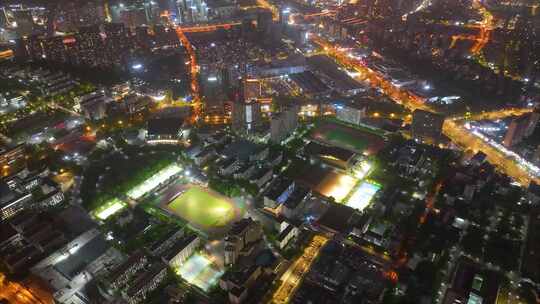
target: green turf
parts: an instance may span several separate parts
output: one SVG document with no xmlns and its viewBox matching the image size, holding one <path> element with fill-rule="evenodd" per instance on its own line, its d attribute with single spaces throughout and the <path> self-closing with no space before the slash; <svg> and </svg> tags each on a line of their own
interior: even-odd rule
<svg viewBox="0 0 540 304">
<path fill-rule="evenodd" d="M 223 197 L 216 193 L 212 193 L 205 189 L 195 186 L 193 186 L 171 202 L 168 206 L 169 209 L 182 218 L 199 227 L 208 228 L 225 226 L 235 219 L 237 210 L 233 202 L 225 197 Z"/>
<path fill-rule="evenodd" d="M 386 133 L 382 130 L 377 128 L 371 127 L 369 127 L 365 125 L 359 125 L 346 122 L 338 119 L 334 117 L 325 117 L 325 118 L 316 122 L 317 127 L 318 126 L 326 124 L 333 124 L 337 125 L 356 130 L 359 130 L 363 132 L 371 133 L 371 134 L 383 137 Z"/>
<path fill-rule="evenodd" d="M 343 130 L 329 130 L 326 132 L 324 132 L 324 135 L 328 141 L 335 142 L 339 143 L 343 145 L 352 146 L 356 150 L 361 150 L 359 151 L 365 150 L 367 146 L 367 142 L 364 140 L 358 139 L 358 137 L 352 135 L 342 131 Z"/>
<path fill-rule="evenodd" d="M 370 147 L 378 144 L 378 145 L 382 144 L 383 138 L 375 131 L 361 126 L 353 127 L 331 121 L 321 121 L 317 123 L 315 128 L 311 131 L 310 136 L 314 139 L 347 149 L 362 153 Z"/>
</svg>

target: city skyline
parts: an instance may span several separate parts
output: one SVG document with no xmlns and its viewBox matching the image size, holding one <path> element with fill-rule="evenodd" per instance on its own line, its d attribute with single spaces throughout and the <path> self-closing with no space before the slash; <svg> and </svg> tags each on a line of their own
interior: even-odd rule
<svg viewBox="0 0 540 304">
<path fill-rule="evenodd" d="M 129 303 L 390 304 L 536 304 L 540 302 L 540 52 L 540 5 L 537 1 L 467 0 L 145 0 L 31 1 L 19 0 L 0 3 L 0 303 Z"/>
</svg>

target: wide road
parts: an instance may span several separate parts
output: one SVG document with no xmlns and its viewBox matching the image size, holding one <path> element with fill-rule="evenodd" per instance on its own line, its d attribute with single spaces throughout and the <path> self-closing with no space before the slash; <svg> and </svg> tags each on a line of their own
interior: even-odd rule
<svg viewBox="0 0 540 304">
<path fill-rule="evenodd" d="M 333 44 L 318 35 L 313 34 L 309 36 L 313 42 L 321 47 L 330 56 L 342 65 L 355 70 L 359 73 L 358 79 L 368 82 L 373 87 L 379 88 L 395 102 L 404 106 L 412 111 L 419 109 L 433 112 L 437 112 L 431 107 L 425 103 L 423 99 L 417 96 L 413 93 L 395 86 L 389 81 L 383 78 L 382 75 L 366 66 L 361 62 L 348 57 L 346 51 L 338 48 Z M 465 128 L 462 121 L 458 121 L 451 119 L 446 119 L 443 129 L 443 133 L 453 142 L 465 150 L 482 151 L 487 155 L 488 161 L 498 168 L 502 172 L 510 176 L 523 185 L 528 185 L 532 179 L 540 183 L 540 178 L 531 176 L 528 170 L 521 166 L 513 159 L 509 157 L 502 151 L 498 150 L 470 132 Z M 514 110 L 502 110 L 477 115 L 473 113 L 472 116 L 496 117 L 501 118 L 506 114 L 511 115 L 515 114 L 520 111 Z"/>
<path fill-rule="evenodd" d="M 320 251 L 329 239 L 320 235 L 315 235 L 302 254 L 285 272 L 280 279 L 280 285 L 271 298 L 270 303 L 279 304 L 288 303 L 300 285 L 303 278 L 310 268 L 312 264 L 319 254 Z"/>
<path fill-rule="evenodd" d="M 485 111 L 478 113 L 466 113 L 466 115 L 462 115 L 450 117 L 447 119 L 454 120 L 466 120 L 470 121 L 485 120 L 493 120 L 502 119 L 511 116 L 519 116 L 528 113 L 532 112 L 534 110 L 531 108 L 507 108 L 503 109 L 500 109 L 492 111 Z"/>
<path fill-rule="evenodd" d="M 177 26 L 176 31 L 177 35 L 181 43 L 185 48 L 189 56 L 189 62 L 185 63 L 190 65 L 191 86 L 191 90 L 193 95 L 193 102 L 192 100 L 193 108 L 193 114 L 192 118 L 193 122 L 198 120 L 202 112 L 202 106 L 200 94 L 200 88 L 198 78 L 199 72 L 199 68 L 197 62 L 196 54 L 193 46 L 185 34 L 182 28 L 178 27 Z"/>
<path fill-rule="evenodd" d="M 443 133 L 447 136 L 457 145 L 465 149 L 470 149 L 474 151 L 483 151 L 487 156 L 487 160 L 501 171 L 515 179 L 518 182 L 523 185 L 528 185 L 533 180 L 540 184 L 540 178 L 534 178 L 529 175 L 526 169 L 522 168 L 514 159 L 508 157 L 497 149 L 470 132 L 461 124 L 454 121 L 446 120 L 443 127 Z"/>
</svg>

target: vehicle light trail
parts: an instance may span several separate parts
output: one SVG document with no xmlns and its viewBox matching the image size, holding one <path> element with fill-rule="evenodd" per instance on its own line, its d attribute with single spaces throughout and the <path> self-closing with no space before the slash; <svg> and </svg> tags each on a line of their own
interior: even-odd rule
<svg viewBox="0 0 540 304">
<path fill-rule="evenodd" d="M 190 63 L 191 84 L 191 88 L 193 95 L 193 120 L 196 121 L 200 117 L 202 110 L 202 105 L 200 95 L 200 89 L 198 79 L 199 71 L 197 63 L 195 51 L 191 43 L 181 28 L 177 28 L 176 31 L 178 37 L 182 44 L 186 49 L 190 58 L 189 65 Z"/>
<path fill-rule="evenodd" d="M 305 249 L 301 256 L 292 264 L 282 276 L 280 280 L 280 285 L 273 295 L 271 300 L 268 302 L 276 304 L 281 304 L 288 303 L 300 285 L 303 278 L 308 271 L 315 260 L 318 256 L 320 251 L 329 239 L 320 235 L 316 235 Z"/>
<path fill-rule="evenodd" d="M 450 48 L 453 48 L 458 40 L 470 40 L 474 41 L 474 43 L 470 50 L 471 53 L 476 55 L 481 52 L 490 39 L 493 26 L 493 15 L 477 0 L 473 1 L 473 5 L 479 12 L 483 17 L 481 24 L 477 26 L 466 26 L 470 28 L 477 27 L 479 31 L 478 35 L 456 35 L 452 36 L 452 40 Z"/>
<path fill-rule="evenodd" d="M 479 36 L 475 44 L 471 49 L 472 54 L 478 54 L 485 46 L 489 42 L 493 25 L 493 16 L 483 5 L 479 0 L 473 1 L 473 6 L 477 6 L 480 13 L 484 18 L 481 24 Z"/>
<path fill-rule="evenodd" d="M 228 30 L 232 28 L 233 26 L 237 26 L 241 24 L 242 23 L 236 22 L 232 23 L 216 24 L 197 26 L 193 27 L 181 27 L 177 28 L 177 32 L 179 30 L 184 33 L 204 32 L 208 32 L 215 31 L 219 29 L 223 29 Z"/>
<path fill-rule="evenodd" d="M 448 137 L 457 145 L 465 149 L 470 149 L 476 151 L 483 151 L 488 157 L 488 161 L 497 168 L 523 185 L 528 185 L 532 179 L 540 183 L 540 178 L 527 165 L 496 147 L 489 144 L 477 136 L 474 135 L 464 127 L 463 122 L 452 119 L 447 119 L 443 127 L 443 133 Z M 396 103 L 403 105 L 413 112 L 416 108 L 432 112 L 437 112 L 424 102 L 423 98 L 415 95 L 411 92 L 395 86 L 389 81 L 385 79 L 377 72 L 369 68 L 362 62 L 350 58 L 345 51 L 340 50 L 333 44 L 316 35 L 310 35 L 310 39 L 323 49 L 339 63 L 345 66 L 353 69 L 360 73 L 359 79 L 369 82 L 372 87 L 379 88 Z M 505 113 L 512 115 L 512 110 Z M 497 113 L 502 117 L 504 112 Z"/>
</svg>

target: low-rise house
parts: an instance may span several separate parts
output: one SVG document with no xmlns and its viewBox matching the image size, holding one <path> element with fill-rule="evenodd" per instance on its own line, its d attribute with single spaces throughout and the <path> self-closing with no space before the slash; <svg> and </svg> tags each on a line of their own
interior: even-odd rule
<svg viewBox="0 0 540 304">
<path fill-rule="evenodd" d="M 224 261 L 226 265 L 232 265 L 236 263 L 237 259 L 241 256 L 249 254 L 254 244 L 262 238 L 262 227 L 260 223 L 249 218 L 248 218 L 235 222 L 225 238 Z"/>
<path fill-rule="evenodd" d="M 235 179 L 247 179 L 254 173 L 257 168 L 257 166 L 249 163 L 245 163 L 239 167 L 233 175 Z"/>
<path fill-rule="evenodd" d="M 264 196 L 264 203 L 265 207 L 268 207 L 273 209 L 284 203 L 288 198 L 291 194 L 295 188 L 295 182 L 289 179 L 285 178 L 280 178 L 275 181 L 272 185 L 266 192 Z"/>
<path fill-rule="evenodd" d="M 183 264 L 194 252 L 198 248 L 200 244 L 200 238 L 196 234 L 192 234 L 182 238 L 175 243 L 162 258 L 163 262 L 167 263 L 171 267 L 176 268 Z"/>
<path fill-rule="evenodd" d="M 130 304 L 135 304 L 143 302 L 148 294 L 149 293 L 157 288 L 167 275 L 167 266 L 162 263 L 157 263 L 152 265 L 150 269 L 142 273 L 135 278 L 133 282 L 130 286 L 123 294 L 124 299 Z"/>
<path fill-rule="evenodd" d="M 304 208 L 306 202 L 311 193 L 310 189 L 302 186 L 296 186 L 295 188 L 289 196 L 283 203 L 279 209 L 279 213 L 283 216 L 288 219 L 295 219 L 299 217 Z"/>
<path fill-rule="evenodd" d="M 266 159 L 268 157 L 269 153 L 269 149 L 268 147 L 264 147 L 257 150 L 253 155 L 249 156 L 249 160 L 252 161 L 262 161 Z"/>
<path fill-rule="evenodd" d="M 11 189 L 7 183 L 0 181 L 0 220 L 6 220 L 14 216 L 21 211 L 30 203 L 32 199 L 32 195 L 31 193 L 19 191 L 18 189 Z"/>
<path fill-rule="evenodd" d="M 194 160 L 196 165 L 200 166 L 204 164 L 211 159 L 216 156 L 216 152 L 214 148 L 210 147 L 207 147 L 205 148 L 194 156 Z"/>
<path fill-rule="evenodd" d="M 279 244 L 280 249 L 284 249 L 293 239 L 298 237 L 300 233 L 300 229 L 292 224 L 288 223 L 288 224 L 284 230 L 280 232 L 280 233 L 277 238 L 277 240 Z"/>
<path fill-rule="evenodd" d="M 111 289 L 118 289 L 122 286 L 126 284 L 131 277 L 141 269 L 147 265 L 148 261 L 148 257 L 141 251 L 137 251 L 128 258 L 128 260 L 123 263 L 114 270 L 107 278 L 107 280 Z"/>
<path fill-rule="evenodd" d="M 227 176 L 231 175 L 240 167 L 240 163 L 238 159 L 234 158 L 224 158 L 226 159 L 221 159 L 217 164 L 219 172 L 220 175 Z"/>
<path fill-rule="evenodd" d="M 263 272 L 261 267 L 255 265 L 244 269 L 240 271 L 230 271 L 224 274 L 220 279 L 219 285 L 223 290 L 228 291 L 229 295 L 229 301 L 232 303 L 240 303 L 245 300 L 249 289 L 253 284 L 259 277 Z"/>
<path fill-rule="evenodd" d="M 263 167 L 261 167 L 256 170 L 250 177 L 250 182 L 255 184 L 256 185 L 260 188 L 261 187 L 273 178 L 273 171 L 274 170 Z"/>
<path fill-rule="evenodd" d="M 184 236 L 184 232 L 183 228 L 178 230 L 172 230 L 160 239 L 156 241 L 148 248 L 150 252 L 153 256 L 157 256 L 159 255 L 169 248 L 180 238 Z"/>
</svg>

